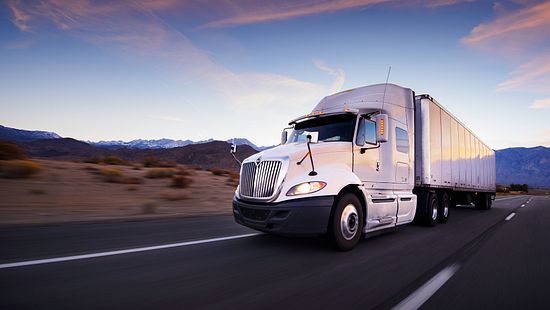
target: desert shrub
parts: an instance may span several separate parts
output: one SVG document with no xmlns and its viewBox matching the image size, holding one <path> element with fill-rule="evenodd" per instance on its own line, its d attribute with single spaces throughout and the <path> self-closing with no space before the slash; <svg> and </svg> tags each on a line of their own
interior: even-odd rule
<svg viewBox="0 0 550 310">
<path fill-rule="evenodd" d="M 117 156 L 111 155 L 104 157 L 102 161 L 104 164 L 113 165 L 127 165 L 127 162 L 123 160 Z"/>
<path fill-rule="evenodd" d="M 135 186 L 130 186 L 125 189 L 128 191 L 137 191 L 139 188 Z"/>
<path fill-rule="evenodd" d="M 151 168 L 146 172 L 145 177 L 154 179 L 159 178 L 170 178 L 177 173 L 177 170 L 172 168 Z"/>
<path fill-rule="evenodd" d="M 176 172 L 177 175 L 186 176 L 190 176 L 194 174 L 192 173 L 188 170 L 182 167 L 179 167 Z"/>
<path fill-rule="evenodd" d="M 14 144 L 5 142 L 0 142 L 0 160 L 16 160 L 25 159 L 26 157 L 23 150 L 18 146 Z"/>
<path fill-rule="evenodd" d="M 27 178 L 31 177 L 41 171 L 42 168 L 39 164 L 29 160 L 11 160 L 9 161 L 5 161 L 0 164 L 0 176 L 4 178 L 15 179 L 23 178 Z"/>
<path fill-rule="evenodd" d="M 171 187 L 178 188 L 186 188 L 192 183 L 192 179 L 184 175 L 174 175 L 172 178 L 172 182 Z"/>
<path fill-rule="evenodd" d="M 210 171 L 213 175 L 218 176 L 226 175 L 230 172 L 229 171 L 222 169 L 217 168 L 214 168 L 210 169 Z"/>
<path fill-rule="evenodd" d="M 167 168 L 171 168 L 176 166 L 176 164 L 172 162 L 166 161 L 160 159 L 155 157 L 149 156 L 150 157 L 145 157 L 142 162 L 144 167 L 150 167 Z"/>
<path fill-rule="evenodd" d="M 46 193 L 44 190 L 40 189 L 32 189 L 28 192 L 31 194 L 38 195 L 42 195 Z"/>
<path fill-rule="evenodd" d="M 229 171 L 228 176 L 228 184 L 232 186 L 236 186 L 239 185 L 240 175 L 241 174 L 231 171 Z"/>
<path fill-rule="evenodd" d="M 526 184 L 510 184 L 510 190 L 513 191 L 528 192 L 528 185 Z"/>
<path fill-rule="evenodd" d="M 101 169 L 99 172 L 100 176 L 106 181 L 109 182 L 116 183 L 117 180 L 125 176 L 123 174 L 119 169 L 111 168 L 104 168 L 106 169 Z"/>
</svg>

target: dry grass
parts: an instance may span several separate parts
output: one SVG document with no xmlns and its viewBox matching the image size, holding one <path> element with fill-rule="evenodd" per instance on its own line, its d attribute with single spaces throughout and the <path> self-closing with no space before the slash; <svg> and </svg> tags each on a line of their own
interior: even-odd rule
<svg viewBox="0 0 550 310">
<path fill-rule="evenodd" d="M 42 168 L 38 163 L 28 160 L 12 160 L 8 161 L 4 161 L 0 162 L 0 177 L 11 179 L 20 179 L 29 178 L 35 175 L 40 172 Z"/>
<path fill-rule="evenodd" d="M 149 168 L 145 174 L 146 179 L 147 178 L 155 179 L 162 178 L 170 178 L 176 174 L 177 170 L 173 168 L 151 168 L 150 170 Z"/>
<path fill-rule="evenodd" d="M 193 174 L 192 173 L 185 169 L 181 167 L 177 167 L 179 168 L 151 168 L 146 170 L 145 177 L 148 178 L 154 179 L 165 178 L 171 178 L 175 176 L 190 176 Z"/>
<path fill-rule="evenodd" d="M 172 162 L 165 161 L 155 157 L 145 157 L 142 162 L 143 166 L 149 168 L 155 167 L 158 168 L 171 168 L 176 167 L 176 164 Z"/>
<path fill-rule="evenodd" d="M 111 155 L 103 157 L 101 157 L 95 156 L 84 161 L 86 163 L 94 164 L 98 164 L 117 165 L 129 165 L 131 164 L 117 156 Z"/>
<path fill-rule="evenodd" d="M 127 184 L 141 184 L 142 182 L 141 178 L 135 177 L 130 177 L 123 174 L 119 169 L 113 168 L 106 168 L 99 170 L 99 174 L 105 181 L 110 183 Z"/>
<path fill-rule="evenodd" d="M 101 161 L 105 164 L 110 165 L 128 165 L 128 163 L 120 158 L 116 156 L 110 155 L 111 156 L 107 156 Z"/>
<path fill-rule="evenodd" d="M 21 160 L 26 158 L 24 152 L 21 148 L 14 144 L 5 142 L 0 142 L 0 160 Z"/>
</svg>

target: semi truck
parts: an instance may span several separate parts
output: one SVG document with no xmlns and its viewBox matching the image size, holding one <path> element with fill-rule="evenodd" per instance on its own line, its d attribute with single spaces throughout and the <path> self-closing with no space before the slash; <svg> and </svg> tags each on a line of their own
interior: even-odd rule
<svg viewBox="0 0 550 310">
<path fill-rule="evenodd" d="M 282 133 L 280 145 L 252 155 L 242 162 L 239 183 L 232 202 L 234 218 L 237 223 L 263 232 L 285 235 L 309 235 L 328 234 L 338 250 L 354 249 L 362 236 L 414 222 L 429 226 L 446 223 L 449 219 L 452 205 L 475 205 L 476 209 L 489 210 L 495 197 L 495 153 L 473 132 L 428 94 L 418 95 L 411 89 L 388 83 L 367 86 L 344 91 L 325 97 L 307 114 L 292 120 Z"/>
</svg>

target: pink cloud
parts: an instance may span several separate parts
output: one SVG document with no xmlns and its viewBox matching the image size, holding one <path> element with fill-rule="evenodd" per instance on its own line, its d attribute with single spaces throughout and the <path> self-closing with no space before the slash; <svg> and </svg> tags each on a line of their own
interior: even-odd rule
<svg viewBox="0 0 550 310">
<path fill-rule="evenodd" d="M 287 1 L 237 1 L 231 2 L 231 7 L 227 7 L 228 16 L 205 24 L 199 28 L 219 28 L 250 24 L 261 23 L 284 20 L 307 16 L 329 13 L 357 8 L 364 8 L 375 5 L 386 4 L 393 6 L 419 6 L 435 8 L 442 6 L 452 5 L 463 2 L 471 2 L 476 0 L 369 0 L 324 0 L 302 1 Z"/>
<path fill-rule="evenodd" d="M 535 32 L 538 39 L 547 39 L 550 32 L 550 2 L 545 2 L 535 5 L 529 6 L 519 10 L 498 18 L 491 22 L 478 25 L 470 32 L 470 35 L 462 39 L 462 42 L 469 45 L 481 45 L 492 40 L 506 39 L 512 36 L 520 36 L 527 40 L 532 37 L 529 32 Z"/>
<path fill-rule="evenodd" d="M 535 100 L 531 106 L 530 107 L 530 108 L 535 109 L 550 109 L 550 98 L 547 98 L 543 99 Z"/>
<path fill-rule="evenodd" d="M 461 41 L 464 44 L 503 58 L 517 66 L 511 73 L 509 78 L 499 84 L 496 90 L 503 91 L 514 90 L 540 92 L 550 92 L 550 1 L 518 1 L 521 7 L 513 11 L 505 10 L 499 6 L 497 10 L 503 14 L 492 21 L 481 24 L 473 28 L 468 36 L 464 37 Z"/>
</svg>

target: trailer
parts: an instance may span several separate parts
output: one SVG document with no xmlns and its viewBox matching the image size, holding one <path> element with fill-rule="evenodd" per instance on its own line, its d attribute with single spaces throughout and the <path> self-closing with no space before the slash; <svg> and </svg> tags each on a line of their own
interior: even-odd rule
<svg viewBox="0 0 550 310">
<path fill-rule="evenodd" d="M 351 250 L 363 235 L 394 228 L 415 221 L 430 226 L 449 221 L 451 206 L 461 204 L 472 205 L 481 210 L 489 209 L 495 194 L 495 156 L 493 151 L 462 123 L 429 95 L 416 95 L 411 89 L 392 84 L 378 84 L 344 91 L 324 98 L 307 114 L 290 121 L 290 127 L 283 131 L 280 145 L 248 157 L 242 162 L 239 185 L 233 199 L 233 213 L 237 223 L 265 232 L 285 235 L 328 234 L 340 250 Z"/>
</svg>

